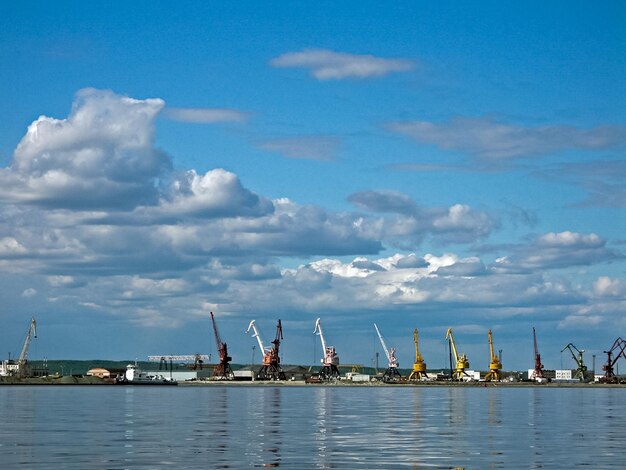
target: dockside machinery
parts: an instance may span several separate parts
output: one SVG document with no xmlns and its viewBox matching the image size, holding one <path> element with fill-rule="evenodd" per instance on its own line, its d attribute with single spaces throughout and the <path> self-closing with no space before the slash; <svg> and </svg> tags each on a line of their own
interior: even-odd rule
<svg viewBox="0 0 626 470">
<path fill-rule="evenodd" d="M 410 381 L 416 380 L 420 380 L 423 378 L 428 378 L 426 370 L 427 368 L 422 356 L 419 351 L 418 338 L 418 330 L 414 329 L 413 335 L 415 350 L 415 360 L 413 365 L 413 369 L 409 377 Z"/>
<path fill-rule="evenodd" d="M 383 382 L 391 382 L 401 380 L 402 376 L 398 370 L 399 364 L 397 359 L 395 355 L 396 351 L 396 348 L 387 348 L 385 341 L 375 322 L 374 326 L 388 361 L 388 367 L 383 375 Z"/>
<path fill-rule="evenodd" d="M 607 355 L 607 363 L 602 367 L 605 373 L 602 382 L 607 383 L 617 383 L 619 380 L 615 372 L 615 366 L 620 357 L 626 359 L 626 341 L 619 336 L 614 342 L 612 346 L 608 351 L 604 351 Z"/>
<path fill-rule="evenodd" d="M 468 375 L 465 371 L 470 365 L 465 353 L 459 356 L 454 340 L 452 330 L 451 328 L 448 328 L 445 339 L 449 341 L 449 345 L 454 358 L 455 358 L 456 364 L 455 369 L 452 373 L 452 379 L 462 380 L 464 375 Z"/>
<path fill-rule="evenodd" d="M 219 355 L 219 364 L 216 365 L 214 369 L 214 378 L 221 380 L 234 380 L 234 373 L 230 365 L 231 358 L 228 353 L 227 344 L 221 340 L 213 312 L 210 312 L 213 327 L 217 350 Z"/>
<path fill-rule="evenodd" d="M 319 375 L 321 380 L 331 380 L 339 377 L 339 372 L 338 368 L 339 362 L 339 356 L 338 356 L 334 346 L 327 346 L 324 336 L 321 323 L 321 319 L 317 318 L 315 325 L 314 334 L 317 334 L 320 338 L 322 349 L 324 356 L 321 360 L 322 366 Z"/>
<path fill-rule="evenodd" d="M 500 381 L 502 378 L 501 373 L 502 365 L 499 356 L 495 354 L 493 343 L 492 333 L 491 328 L 488 332 L 488 339 L 490 354 L 490 358 L 489 371 L 485 377 L 485 381 Z"/>
<path fill-rule="evenodd" d="M 251 329 L 253 332 L 252 336 L 256 337 L 259 347 L 263 354 L 263 362 L 260 370 L 257 376 L 257 380 L 285 380 L 286 378 L 285 374 L 280 364 L 280 343 L 283 338 L 282 325 L 280 318 L 277 323 L 276 334 L 271 347 L 264 346 L 263 342 L 254 320 L 251 321 L 246 332 L 247 334 Z"/>
<path fill-rule="evenodd" d="M 541 360 L 541 356 L 538 349 L 535 329 L 533 326 L 533 336 L 534 350 L 535 366 L 532 374 L 531 375 L 530 379 L 539 382 L 544 382 L 548 380 L 544 376 L 543 372 L 544 366 Z"/>
<path fill-rule="evenodd" d="M 0 365 L 0 376 L 9 376 L 7 375 L 22 377 L 27 377 L 31 375 L 32 370 L 28 363 L 28 352 L 31 341 L 33 338 L 37 338 L 37 326 L 36 319 L 32 316 L 26 335 L 20 354 L 16 362 L 10 359 L 2 361 Z"/>
<path fill-rule="evenodd" d="M 580 350 L 572 343 L 568 343 L 561 351 L 561 353 L 568 349 L 577 365 L 577 370 L 574 379 L 577 379 L 581 381 L 585 381 L 587 373 L 587 367 L 584 363 L 583 358 L 584 349 Z"/>
</svg>

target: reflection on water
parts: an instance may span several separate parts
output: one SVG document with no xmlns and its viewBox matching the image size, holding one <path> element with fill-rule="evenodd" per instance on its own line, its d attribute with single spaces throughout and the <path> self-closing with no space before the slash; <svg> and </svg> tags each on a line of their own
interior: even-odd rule
<svg viewBox="0 0 626 470">
<path fill-rule="evenodd" d="M 226 387 L 23 387 L 0 387 L 0 468 L 225 468 L 262 467 L 305 468 L 404 468 L 418 469 L 458 467 L 484 469 L 515 468 L 613 468 L 622 457 L 626 431 L 621 414 L 626 404 L 625 390 L 613 388 L 375 387 Z"/>
</svg>

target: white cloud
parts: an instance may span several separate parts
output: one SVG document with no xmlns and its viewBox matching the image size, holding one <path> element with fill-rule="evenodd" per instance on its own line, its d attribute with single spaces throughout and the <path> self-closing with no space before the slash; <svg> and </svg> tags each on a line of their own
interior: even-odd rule
<svg viewBox="0 0 626 470">
<path fill-rule="evenodd" d="M 602 317 L 598 315 L 567 315 L 563 320 L 559 321 L 558 325 L 557 325 L 559 329 L 587 329 L 591 327 L 597 327 L 602 321 Z"/>
<path fill-rule="evenodd" d="M 208 124 L 229 122 L 242 123 L 247 122 L 251 114 L 237 110 L 225 108 L 185 108 L 167 107 L 164 112 L 164 116 L 169 119 L 176 121 L 203 124 Z"/>
<path fill-rule="evenodd" d="M 21 293 L 22 297 L 32 297 L 36 295 L 37 294 L 37 290 L 33 288 L 27 288 Z"/>
<path fill-rule="evenodd" d="M 86 208 L 102 208 L 133 207 L 136 203 L 152 201 L 156 198 L 155 179 L 170 168 L 171 162 L 164 153 L 154 148 L 153 121 L 164 105 L 161 99 L 138 100 L 117 95 L 109 91 L 85 89 L 77 93 L 70 117 L 61 120 L 42 116 L 30 125 L 27 132 L 15 150 L 11 166 L 0 170 L 0 199 L 12 202 L 24 202 L 47 207 Z"/>
<path fill-rule="evenodd" d="M 421 143 L 435 145 L 443 149 L 461 151 L 487 159 L 502 160 L 548 154 L 571 149 L 584 149 L 591 150 L 609 148 L 626 143 L 626 126 L 602 126 L 586 129 L 562 125 L 538 127 L 526 127 L 500 122 L 490 118 L 456 117 L 444 123 L 436 123 L 425 121 L 414 121 L 396 122 L 386 125 L 389 130 L 406 135 Z"/>
<path fill-rule="evenodd" d="M 456 204 L 447 208 L 431 208 L 421 207 L 409 197 L 401 193 L 393 191 L 363 191 L 349 196 L 348 200 L 362 209 L 378 213 L 399 214 L 385 217 L 376 221 L 368 221 L 367 228 L 372 237 L 380 238 L 400 248 L 407 249 L 412 249 L 421 243 L 426 236 L 430 236 L 438 243 L 469 243 L 488 236 L 499 223 L 485 212 L 475 210 L 466 205 Z"/>
<path fill-rule="evenodd" d="M 614 279 L 607 276 L 600 276 L 596 281 L 594 285 L 594 290 L 595 294 L 601 297 L 609 297 L 626 298 L 626 280 L 620 279 Z"/>
<path fill-rule="evenodd" d="M 385 76 L 391 73 L 411 70 L 415 67 L 415 63 L 407 59 L 391 59 L 378 57 L 371 55 L 362 55 L 342 53 L 324 49 L 307 49 L 297 52 L 286 53 L 269 61 L 272 66 L 285 68 L 292 67 L 310 69 L 312 75 L 319 80 L 324 80 L 354 78 L 360 79 Z"/>
<path fill-rule="evenodd" d="M 68 288 L 82 287 L 87 283 L 78 279 L 73 276 L 63 275 L 55 275 L 53 276 L 47 276 L 47 280 L 48 284 L 52 287 L 59 288 L 63 287 Z"/>
<path fill-rule="evenodd" d="M 8 258 L 14 256 L 18 256 L 23 255 L 27 253 L 27 249 L 19 242 L 13 237 L 5 237 L 0 239 L 0 256 L 4 258 Z"/>
<path fill-rule="evenodd" d="M 258 147 L 269 151 L 278 153 L 288 158 L 325 161 L 329 161 L 334 159 L 340 146 L 339 140 L 335 137 L 319 135 L 321 136 L 300 136 L 288 138 L 273 139 L 264 141 L 257 143 Z"/>
<path fill-rule="evenodd" d="M 560 269 L 575 266 L 590 265 L 624 259 L 624 254 L 606 247 L 606 241 L 595 234 L 584 234 L 568 231 L 558 233 L 549 233 L 537 236 L 528 243 L 514 247 L 510 247 L 512 254 L 497 259 L 491 267 L 497 271 L 513 273 L 541 269 Z"/>
</svg>

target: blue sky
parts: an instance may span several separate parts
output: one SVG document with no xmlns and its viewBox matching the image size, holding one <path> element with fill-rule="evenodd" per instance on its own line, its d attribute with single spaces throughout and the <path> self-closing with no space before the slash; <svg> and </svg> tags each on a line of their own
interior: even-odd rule
<svg viewBox="0 0 626 470">
<path fill-rule="evenodd" d="M 488 369 L 487 330 L 491 328 L 507 369 L 532 367 L 532 326 L 536 326 L 545 365 L 552 368 L 571 365 L 559 352 L 569 341 L 604 360 L 602 353 L 625 328 L 625 143 L 626 9 L 621 3 L 525 2 L 517 5 L 399 2 L 392 8 L 373 2 L 330 2 L 219 3 L 189 2 L 183 7 L 156 2 L 44 5 L 17 2 L 0 8 L 0 270 L 0 347 L 16 354 L 31 315 L 36 315 L 41 330 L 32 357 L 67 358 L 143 358 L 150 354 L 214 353 L 208 311 L 214 311 L 235 362 L 249 362 L 254 340 L 243 333 L 252 318 L 269 342 L 278 318 L 284 320 L 284 362 L 318 363 L 321 349 L 312 333 L 317 316 L 344 362 L 370 365 L 379 347 L 372 324 L 375 320 L 405 367 L 413 361 L 412 330 L 419 327 L 423 354 L 430 367 L 445 366 L 445 331 L 451 325 L 473 368 Z"/>
</svg>

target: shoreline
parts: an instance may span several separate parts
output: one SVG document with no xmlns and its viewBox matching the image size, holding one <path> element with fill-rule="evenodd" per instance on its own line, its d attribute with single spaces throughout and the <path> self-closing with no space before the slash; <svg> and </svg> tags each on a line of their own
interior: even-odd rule
<svg viewBox="0 0 626 470">
<path fill-rule="evenodd" d="M 360 388 L 375 387 L 392 387 L 396 388 L 419 387 L 509 388 L 626 388 L 626 384 L 615 384 L 563 382 L 536 383 L 532 382 L 465 382 L 427 381 L 392 383 L 378 382 L 361 382 L 339 381 L 308 383 L 302 380 L 292 381 L 230 381 L 204 380 L 202 381 L 180 381 L 177 385 L 181 387 L 356 387 Z M 60 376 L 61 377 L 29 378 L 0 377 L 0 386 L 112 386 L 139 386 L 135 384 L 118 384 L 113 381 L 90 377 Z M 155 387 L 160 387 L 162 384 L 142 384 L 142 386 Z"/>
</svg>

